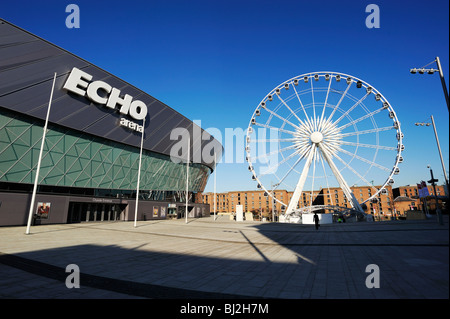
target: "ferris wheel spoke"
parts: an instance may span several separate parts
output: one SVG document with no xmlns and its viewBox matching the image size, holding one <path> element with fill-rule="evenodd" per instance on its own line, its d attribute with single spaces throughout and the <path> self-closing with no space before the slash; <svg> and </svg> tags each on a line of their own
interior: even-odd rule
<svg viewBox="0 0 450 319">
<path fill-rule="evenodd" d="M 278 183 L 278 185 L 280 185 L 295 168 L 298 164 L 303 158 L 299 157 L 297 160 L 292 166 L 286 174 L 282 177 Z"/>
<path fill-rule="evenodd" d="M 384 127 L 373 129 L 361 131 L 356 131 L 354 132 L 341 134 L 341 137 L 345 137 L 357 135 L 368 134 L 373 133 L 390 130 L 394 129 L 394 126 L 387 126 L 389 127 Z"/>
<path fill-rule="evenodd" d="M 336 134 L 340 134 L 341 129 L 331 123 L 330 119 L 327 119 L 323 122 L 325 122 L 322 126 L 322 134 L 330 135 L 332 136 L 336 136 Z"/>
<path fill-rule="evenodd" d="M 278 98 L 286 107 L 299 121 L 301 121 L 297 114 L 293 111 L 285 101 L 281 98 L 279 94 L 275 94 Z"/>
<path fill-rule="evenodd" d="M 391 171 L 391 169 L 389 169 L 372 161 L 368 160 L 357 155 L 347 151 L 343 149 L 340 149 L 340 151 L 348 155 L 356 158 L 366 163 L 376 167 L 380 169 L 390 173 Z"/>
<path fill-rule="evenodd" d="M 282 132 L 293 135 L 296 133 L 293 131 L 283 129 L 268 125 L 269 124 L 255 123 L 253 124 L 255 125 L 266 128 L 270 129 L 274 129 L 279 131 Z"/>
<path fill-rule="evenodd" d="M 333 110 L 329 117 L 330 120 L 333 116 L 335 112 L 338 108 L 340 104 L 346 95 L 351 86 L 349 85 L 348 85 L 341 97 L 337 104 L 335 105 Z"/>
<path fill-rule="evenodd" d="M 335 157 L 346 167 L 348 168 L 365 183 L 370 187 L 372 187 L 374 190 L 379 191 L 370 183 L 361 175 L 343 160 L 338 156 L 336 155 Z"/>
<path fill-rule="evenodd" d="M 301 158 L 302 158 L 306 157 L 311 150 L 313 146 L 309 144 L 305 143 L 306 144 L 302 144 L 299 148 L 299 153 Z"/>
<path fill-rule="evenodd" d="M 309 119 L 308 117 L 307 121 L 300 121 L 300 129 L 296 131 L 303 134 L 310 134 L 314 132 L 313 125 Z"/>
<path fill-rule="evenodd" d="M 266 107 L 264 109 L 270 113 L 274 116 L 278 118 L 283 121 L 283 122 L 288 124 L 297 129 L 299 128 L 298 125 L 293 124 L 293 123 L 281 116 L 275 112 L 271 110 Z"/>
<path fill-rule="evenodd" d="M 353 208 L 354 208 L 359 211 L 363 212 L 363 210 L 354 196 L 352 191 L 351 190 L 335 165 L 329 153 L 325 150 L 321 153 L 323 154 L 325 159 L 330 167 L 338 182 L 345 195 L 350 202 Z M 318 147 L 322 147 L 321 143 Z"/>
<path fill-rule="evenodd" d="M 273 142 L 292 142 L 296 140 L 295 138 L 286 138 L 284 139 L 258 139 L 252 140 L 250 141 L 256 143 Z"/>
<path fill-rule="evenodd" d="M 331 77 L 329 81 L 329 85 L 328 87 L 326 96 L 324 104 L 322 111 L 320 122 L 322 123 L 323 121 L 325 111 L 327 104 L 329 94 L 330 90 L 333 77 Z"/>
<path fill-rule="evenodd" d="M 340 152 L 340 148 L 338 144 L 339 143 L 331 143 L 329 142 L 325 144 L 322 143 L 320 148 L 322 152 L 327 152 L 331 157 L 331 154 L 336 154 L 339 150 Z"/>
<path fill-rule="evenodd" d="M 261 173 L 263 174 L 258 175 L 259 178 L 264 176 L 270 174 L 280 166 L 289 160 L 293 157 L 299 154 L 301 152 L 298 150 L 296 151 L 287 157 L 282 160 L 282 161 L 278 163 L 274 166 L 272 168 L 268 169 L 266 173 Z M 298 159 L 293 166 L 294 167 L 301 161 L 302 157 L 299 157 Z M 289 169 L 289 173 L 292 169 L 292 167 L 290 171 Z"/>
<path fill-rule="evenodd" d="M 371 116 L 375 115 L 383 110 L 384 110 L 383 106 L 382 108 L 380 108 L 359 118 L 352 121 L 340 127 L 341 131 L 342 130 L 361 121 L 369 117 L 373 117 Z"/>
<path fill-rule="evenodd" d="M 392 147 L 377 145 L 367 144 L 350 142 L 342 141 L 341 140 L 340 144 L 345 145 L 360 147 L 373 148 L 377 149 L 390 150 L 397 150 L 397 148 L 396 147 Z"/>
<path fill-rule="evenodd" d="M 271 152 L 263 154 L 253 157 L 252 158 L 256 160 L 256 159 L 267 158 L 265 157 L 270 156 L 279 153 L 295 148 L 296 148 L 296 145 L 292 145 L 281 149 L 277 149 Z"/>
<path fill-rule="evenodd" d="M 334 123 L 336 125 L 353 110 L 357 106 L 363 101 L 365 100 L 370 93 L 366 93 L 364 96 L 351 107 L 337 119 Z"/>
<path fill-rule="evenodd" d="M 315 106 L 314 95 L 313 82 L 311 79 L 310 84 L 311 82 L 311 87 L 312 103 L 313 109 L 314 129 L 317 130 L 317 124 L 316 117 Z"/>
<path fill-rule="evenodd" d="M 295 87 L 295 85 L 292 85 L 293 88 L 297 98 L 298 99 L 303 111 L 305 115 L 305 118 L 308 118 L 308 116 L 305 109 L 303 104 L 297 91 Z M 295 114 L 297 113 L 293 113 L 292 110 L 291 111 L 298 120 L 301 121 L 299 117 Z"/>
</svg>

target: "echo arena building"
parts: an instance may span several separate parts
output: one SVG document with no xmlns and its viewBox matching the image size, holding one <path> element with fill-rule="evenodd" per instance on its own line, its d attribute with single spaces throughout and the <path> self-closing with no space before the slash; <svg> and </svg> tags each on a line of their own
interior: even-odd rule
<svg viewBox="0 0 450 319">
<path fill-rule="evenodd" d="M 195 202 L 195 193 L 203 191 L 209 176 L 215 168 L 214 156 L 209 156 L 212 160 L 203 160 L 202 152 L 215 153 L 219 159 L 223 150 L 220 142 L 182 115 L 157 99 L 83 59 L 8 22 L 0 19 L 0 225 L 23 225 L 27 224 L 43 134 L 55 73 L 56 77 L 42 153 L 36 198 L 32 208 L 35 224 L 67 223 L 116 220 L 134 220 L 139 166 L 141 162 L 138 210 L 137 220 L 160 219 L 172 217 L 184 217 L 187 179 L 189 192 L 188 217 L 209 216 L 209 205 Z M 181 160 L 181 153 L 171 151 L 174 146 L 187 143 L 190 147 L 189 156 Z M 189 135 L 184 141 L 181 135 L 171 134 L 176 129 L 184 129 Z M 195 159 L 190 161 L 187 171 L 186 158 Z M 142 158 L 140 155 L 142 141 Z"/>
</svg>

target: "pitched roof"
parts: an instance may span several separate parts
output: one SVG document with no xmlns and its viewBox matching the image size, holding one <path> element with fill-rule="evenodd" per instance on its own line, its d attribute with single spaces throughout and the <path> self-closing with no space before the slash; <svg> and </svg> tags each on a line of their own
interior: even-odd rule
<svg viewBox="0 0 450 319">
<path fill-rule="evenodd" d="M 410 201 L 414 201 L 416 200 L 409 197 L 403 196 L 399 196 L 395 198 L 394 201 L 395 202 Z"/>
</svg>

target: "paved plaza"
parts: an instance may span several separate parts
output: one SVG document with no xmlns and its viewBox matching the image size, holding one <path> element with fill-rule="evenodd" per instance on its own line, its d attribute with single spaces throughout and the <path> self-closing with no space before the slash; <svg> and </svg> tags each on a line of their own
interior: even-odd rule
<svg viewBox="0 0 450 319">
<path fill-rule="evenodd" d="M 107 222 L 33 226 L 30 235 L 25 235 L 25 227 L 0 227 L 0 298 L 55 298 L 59 299 L 102 298 L 218 299 L 265 298 L 298 299 L 402 299 L 409 298 L 449 299 L 449 239 L 448 216 L 444 216 L 445 225 L 439 225 L 434 218 L 429 220 L 396 221 L 369 223 L 349 223 L 322 225 L 317 231 L 310 225 L 230 221 L 226 215 L 217 219 L 207 218 L 189 220 L 187 224 L 182 220 L 140 221 L 135 229 L 132 222 Z M 80 270 L 80 288 L 66 288 L 66 279 L 71 273 L 66 271 L 66 266 L 76 264 Z M 367 288 L 366 281 L 374 283 L 376 271 L 366 270 L 367 265 L 378 265 L 379 288 Z"/>
</svg>

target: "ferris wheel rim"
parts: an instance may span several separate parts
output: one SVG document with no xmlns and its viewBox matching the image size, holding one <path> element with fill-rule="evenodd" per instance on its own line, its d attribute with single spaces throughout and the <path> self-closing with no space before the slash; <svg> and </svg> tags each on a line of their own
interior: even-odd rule
<svg viewBox="0 0 450 319">
<path fill-rule="evenodd" d="M 266 101 L 270 95 L 276 94 L 277 89 L 282 89 L 286 83 L 291 84 L 296 80 L 307 77 L 310 78 L 315 76 L 319 77 L 328 75 L 332 78 L 337 76 L 349 78 L 351 79 L 350 84 L 355 81 L 360 82 L 362 87 L 366 88 L 371 87 L 371 92 L 366 95 L 372 93 L 378 95 L 382 103 L 387 103 L 386 109 L 393 113 L 393 117 L 394 123 L 398 123 L 398 127 L 396 127 L 397 135 L 401 138 L 397 138 L 398 142 L 397 157 L 393 168 L 389 174 L 388 177 L 381 187 L 371 196 L 362 202 L 363 204 L 372 199 L 385 189 L 385 188 L 391 181 L 400 161 L 402 150 L 401 144 L 402 146 L 403 135 L 401 129 L 401 127 L 394 109 L 384 95 L 367 82 L 357 77 L 344 73 L 332 71 L 320 71 L 316 72 L 311 72 L 300 74 L 282 82 L 270 91 L 259 103 L 252 115 L 246 134 L 246 145 L 247 161 L 249 164 L 249 170 L 251 170 L 254 178 L 258 184 L 258 188 L 262 188 L 272 199 L 285 206 L 287 204 L 274 197 L 273 194 L 274 190 L 278 187 L 281 182 L 277 184 L 277 186 L 269 191 L 254 172 L 248 146 L 250 138 L 252 123 L 252 119 L 254 119 L 256 115 L 256 111 L 261 108 L 262 103 Z M 311 92 L 315 91 L 311 87 Z M 323 108 L 328 107 L 325 104 Z M 284 121 L 283 126 L 286 124 Z"/>
</svg>

